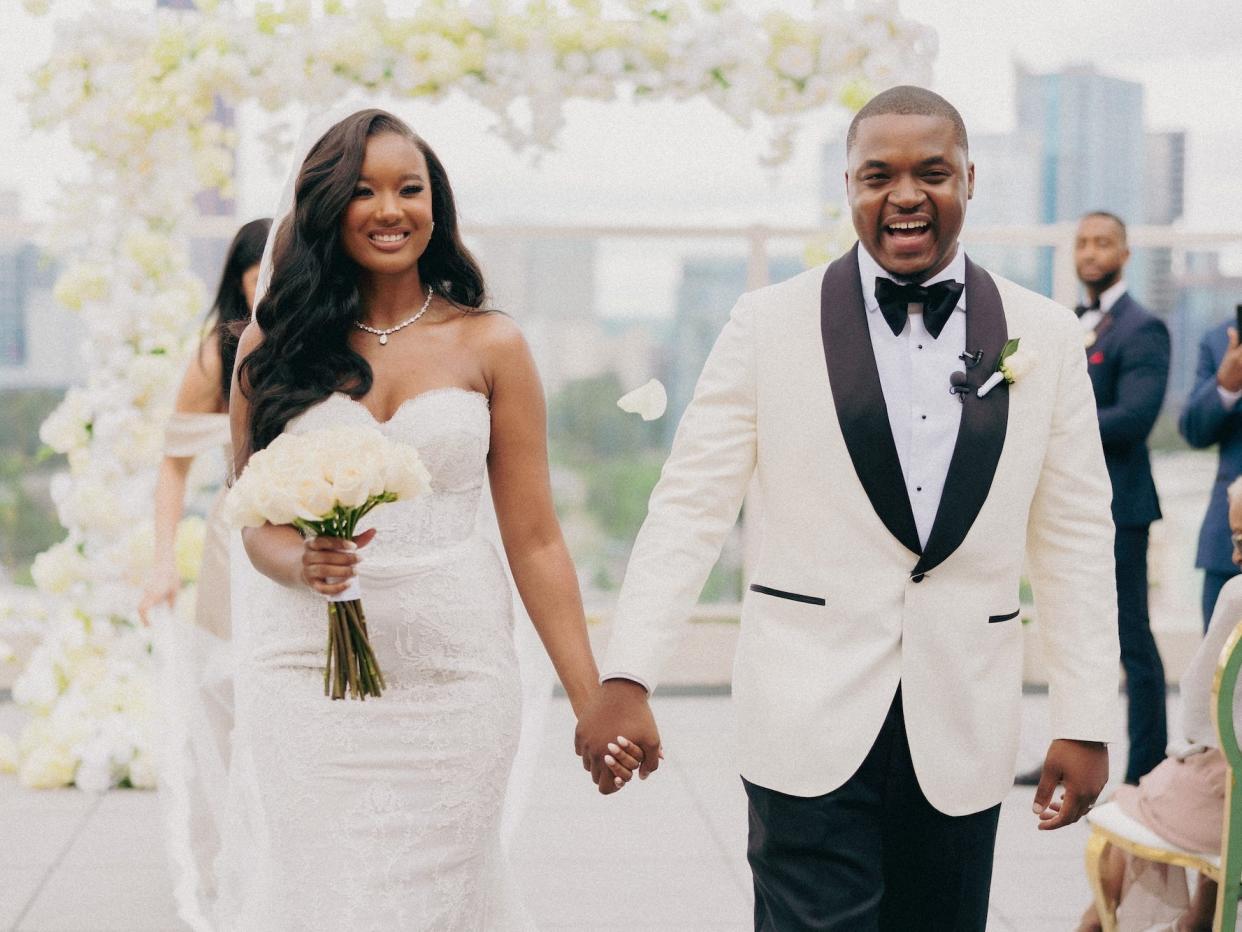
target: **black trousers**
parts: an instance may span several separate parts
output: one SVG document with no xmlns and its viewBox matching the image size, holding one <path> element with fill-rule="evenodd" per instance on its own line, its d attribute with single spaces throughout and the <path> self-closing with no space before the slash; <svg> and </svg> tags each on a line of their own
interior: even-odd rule
<svg viewBox="0 0 1242 932">
<path fill-rule="evenodd" d="M 899 688 L 881 731 L 859 770 L 841 787 L 825 795 L 811 798 L 791 796 L 743 780 L 749 801 L 749 858 L 755 888 L 755 929 L 759 932 L 925 932 L 985 932 L 999 805 L 967 816 L 951 817 L 936 810 L 923 795 L 912 767 Z M 970 780 L 969 761 L 962 761 L 962 780 Z"/>
<path fill-rule="evenodd" d="M 1151 630 L 1148 609 L 1148 577 L 1147 572 L 1148 526 L 1116 528 L 1115 544 L 1116 584 L 1118 595 L 1118 623 L 1122 666 L 1125 672 L 1128 701 L 1128 724 L 1129 752 L 1125 781 L 1134 784 L 1164 759 L 1167 744 L 1166 691 L 1164 668 Z"/>
</svg>

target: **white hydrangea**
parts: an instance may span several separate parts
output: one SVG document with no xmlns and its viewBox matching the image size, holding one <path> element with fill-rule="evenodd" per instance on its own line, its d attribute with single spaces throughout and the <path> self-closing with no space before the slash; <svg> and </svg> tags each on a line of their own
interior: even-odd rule
<svg viewBox="0 0 1242 932">
<path fill-rule="evenodd" d="M 71 538 L 63 541 L 36 556 L 31 568 L 31 575 L 40 591 L 53 595 L 66 593 L 75 583 L 87 578 L 90 570 L 89 563 L 79 551 L 79 544 Z"/>
<path fill-rule="evenodd" d="M 93 408 L 86 392 L 77 388 L 70 388 L 61 403 L 43 423 L 40 428 L 40 439 L 57 453 L 65 453 L 86 445 L 91 439 Z"/>
</svg>

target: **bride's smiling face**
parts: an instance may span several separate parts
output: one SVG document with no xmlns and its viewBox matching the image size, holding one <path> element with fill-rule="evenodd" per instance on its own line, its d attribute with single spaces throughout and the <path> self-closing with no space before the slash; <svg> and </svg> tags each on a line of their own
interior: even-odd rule
<svg viewBox="0 0 1242 932">
<path fill-rule="evenodd" d="M 364 270 L 381 275 L 402 274 L 414 268 L 430 241 L 432 228 L 432 197 L 426 160 L 415 142 L 397 133 L 382 133 L 368 139 L 363 164 L 350 201 L 341 218 L 341 243 L 346 254 Z"/>
</svg>

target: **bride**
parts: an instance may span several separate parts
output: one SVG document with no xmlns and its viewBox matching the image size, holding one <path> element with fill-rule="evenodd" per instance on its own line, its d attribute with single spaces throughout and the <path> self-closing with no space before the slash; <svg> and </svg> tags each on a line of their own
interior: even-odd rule
<svg viewBox="0 0 1242 932">
<path fill-rule="evenodd" d="M 237 714 L 222 897 L 225 926 L 243 929 L 506 929 L 527 927 L 507 889 L 499 848 L 501 807 L 521 721 L 510 585 L 500 555 L 475 522 L 484 479 L 488 478 L 509 570 L 576 714 L 598 685 L 575 574 L 553 509 L 548 475 L 544 398 L 529 350 L 512 318 L 486 308 L 483 275 L 459 236 L 453 193 L 435 153 L 396 116 L 370 108 L 336 122 L 311 148 L 297 175 L 291 212 L 272 226 L 270 278 L 240 343 L 230 414 L 239 475 L 249 456 L 282 434 L 340 425 L 367 425 L 416 448 L 431 473 L 433 491 L 415 500 L 382 506 L 355 540 L 304 539 L 290 526 L 265 526 L 244 532 L 245 561 L 234 558 Z M 372 644 L 388 687 L 378 700 L 332 702 L 322 695 L 327 596 L 342 592 L 356 575 L 361 583 Z M 640 760 L 620 753 L 612 764 L 618 787 L 628 780 Z"/>
</svg>

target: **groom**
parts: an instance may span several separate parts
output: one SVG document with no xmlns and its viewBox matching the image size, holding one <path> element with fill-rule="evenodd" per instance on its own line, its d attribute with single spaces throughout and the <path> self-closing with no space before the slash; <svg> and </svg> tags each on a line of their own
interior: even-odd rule
<svg viewBox="0 0 1242 932">
<path fill-rule="evenodd" d="M 604 684 L 579 722 L 575 746 L 603 793 L 616 788 L 603 758 L 618 734 L 642 746 L 648 771 L 658 767 L 659 737 L 647 699 L 734 521 L 751 478 L 758 480 L 762 545 L 743 607 L 734 674 L 740 769 L 748 797 L 757 930 L 984 930 L 999 802 L 1011 786 L 1019 735 L 1023 642 L 1018 588 L 1025 568 L 1033 585 L 1048 672 L 1053 736 L 1033 803 L 1040 829 L 1072 824 L 1089 808 L 1106 781 L 1118 701 L 1118 660 L 1109 487 L 1078 323 L 1068 310 L 972 264 L 957 243 L 975 178 L 961 116 L 945 99 L 918 87 L 896 87 L 877 96 L 857 114 L 847 134 L 847 190 L 859 244 L 833 264 L 741 297 L 706 363 L 633 550 L 605 663 Z M 1003 346 L 1017 339 L 1012 381 L 979 392 L 997 369 Z M 1050 804 L 1058 784 L 1065 792 L 1059 807 Z"/>
</svg>

